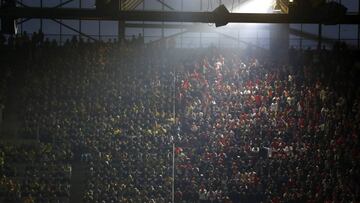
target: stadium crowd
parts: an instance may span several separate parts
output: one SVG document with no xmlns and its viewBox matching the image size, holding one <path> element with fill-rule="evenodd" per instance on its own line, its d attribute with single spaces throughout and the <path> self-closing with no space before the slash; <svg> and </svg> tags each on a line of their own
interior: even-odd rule
<svg viewBox="0 0 360 203">
<path fill-rule="evenodd" d="M 55 146 L 54 147 L 50 144 L 23 144 L 19 145 L 9 144 L 4 144 L 0 145 L 1 159 L 1 164 L 0 168 L 2 173 L 1 181 L 0 198 L 1 202 L 53 202 L 57 201 L 64 202 L 69 199 L 70 195 L 69 193 L 71 173 L 71 165 L 68 163 L 71 158 L 71 152 L 69 148 L 63 145 Z"/>
<path fill-rule="evenodd" d="M 359 69 L 354 60 L 356 54 L 344 48 L 332 50 L 302 51 L 290 50 L 291 65 L 282 65 L 268 59 L 231 51 L 223 51 L 214 49 L 181 51 L 149 48 L 113 43 L 90 43 L 75 39 L 60 47 L 54 43 L 52 47 L 41 42 L 23 53 L 31 62 L 24 71 L 25 77 L 22 90 L 24 109 L 24 136 L 35 138 L 45 143 L 31 153 L 24 150 L 6 146 L 1 146 L 2 162 L 1 169 L 14 160 L 31 160 L 32 165 L 22 176 L 26 179 L 15 184 L 11 174 L 4 173 L 0 183 L 2 193 L 6 190 L 7 196 L 37 202 L 48 202 L 50 197 L 69 196 L 71 168 L 68 162 L 76 157 L 87 166 L 85 187 L 83 202 L 171 202 L 172 181 L 175 181 L 175 202 L 309 202 L 360 202 L 359 173 L 359 134 L 360 112 Z M 175 179 L 172 178 L 172 154 L 175 150 Z M 44 178 L 46 172 L 54 175 L 54 179 Z"/>
</svg>

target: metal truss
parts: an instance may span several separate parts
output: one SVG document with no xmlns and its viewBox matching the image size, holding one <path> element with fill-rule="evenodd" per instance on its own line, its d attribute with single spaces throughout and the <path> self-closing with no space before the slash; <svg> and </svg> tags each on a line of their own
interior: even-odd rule
<svg viewBox="0 0 360 203">
<path fill-rule="evenodd" d="M 167 4 L 163 1 L 161 0 L 156 0 L 165 7 L 173 11 L 176 10 L 174 8 Z"/>
<path fill-rule="evenodd" d="M 77 33 L 82 36 L 92 40 L 96 42 L 99 40 L 95 38 L 80 31 L 64 23 L 59 20 L 55 19 L 50 19 L 57 23 L 67 28 L 68 29 L 73 31 Z"/>
</svg>

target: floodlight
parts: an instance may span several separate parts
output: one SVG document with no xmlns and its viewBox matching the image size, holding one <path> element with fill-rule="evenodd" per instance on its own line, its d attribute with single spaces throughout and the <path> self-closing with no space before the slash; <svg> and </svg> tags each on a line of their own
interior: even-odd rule
<svg viewBox="0 0 360 203">
<path fill-rule="evenodd" d="M 216 27 L 220 27 L 228 24 L 228 20 L 227 17 L 230 12 L 228 10 L 225 6 L 225 5 L 221 4 L 223 5 L 221 5 L 213 11 L 213 12 L 215 19 L 215 25 Z"/>
</svg>

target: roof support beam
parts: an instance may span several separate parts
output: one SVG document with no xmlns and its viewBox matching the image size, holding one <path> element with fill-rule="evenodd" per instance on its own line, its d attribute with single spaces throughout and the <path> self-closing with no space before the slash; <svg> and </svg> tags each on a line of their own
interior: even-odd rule
<svg viewBox="0 0 360 203">
<path fill-rule="evenodd" d="M 26 18 L 38 18 L 61 19 L 71 19 L 94 20 L 114 20 L 137 21 L 149 21 L 172 22 L 192 22 L 211 23 L 215 23 L 216 17 L 213 12 L 186 12 L 164 11 L 166 12 L 158 11 L 132 11 L 104 12 L 93 9 L 78 9 L 60 8 L 56 9 L 52 8 L 4 8 L 0 10 L 0 16 L 3 17 Z M 331 20 L 324 18 L 315 18 L 311 16 L 295 16 L 287 14 L 272 14 L 238 13 L 229 13 L 224 16 L 229 23 L 293 23 L 322 24 L 360 24 L 360 15 L 347 15 L 341 18 Z"/>
<path fill-rule="evenodd" d="M 31 8 L 25 4 L 24 3 L 20 1 L 16 1 L 16 3 L 20 5 L 21 6 L 22 6 L 26 8 Z"/>
<path fill-rule="evenodd" d="M 30 18 L 24 18 L 26 19 L 22 19 L 22 20 L 15 23 L 18 25 L 19 25 L 28 21 L 32 19 Z"/>
<path fill-rule="evenodd" d="M 54 7 L 52 8 L 59 8 L 65 5 L 74 1 L 75 0 L 68 0 L 66 1 L 61 3 Z"/>
</svg>

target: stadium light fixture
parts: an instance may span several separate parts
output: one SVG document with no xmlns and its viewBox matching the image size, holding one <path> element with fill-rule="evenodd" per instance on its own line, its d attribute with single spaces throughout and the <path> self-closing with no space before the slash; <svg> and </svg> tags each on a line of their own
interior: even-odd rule
<svg viewBox="0 0 360 203">
<path fill-rule="evenodd" d="M 274 11 L 274 5 L 276 1 L 277 0 L 247 0 L 249 1 L 245 1 L 233 9 L 232 13 L 273 13 Z M 242 29 L 242 33 L 244 34 L 245 33 L 247 29 L 252 28 L 252 29 L 257 28 L 264 26 L 264 24 L 254 23 L 244 23 L 240 24 L 236 23 L 229 23 L 228 27 L 230 27 L 234 29 Z"/>
<path fill-rule="evenodd" d="M 228 20 L 227 17 L 229 13 L 230 15 L 230 13 L 223 3 L 222 5 L 221 5 L 213 11 L 215 19 L 215 26 L 218 27 L 224 26 L 228 24 Z"/>
</svg>

